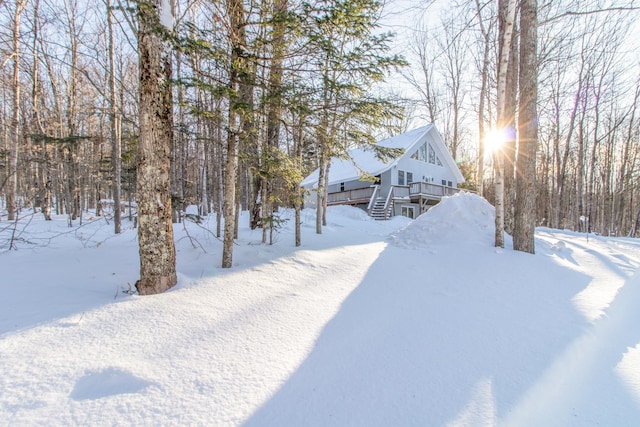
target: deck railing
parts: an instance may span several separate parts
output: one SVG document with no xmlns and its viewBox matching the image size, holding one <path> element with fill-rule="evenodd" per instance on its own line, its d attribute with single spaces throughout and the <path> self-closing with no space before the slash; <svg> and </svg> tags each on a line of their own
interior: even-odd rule
<svg viewBox="0 0 640 427">
<path fill-rule="evenodd" d="M 424 195 L 438 197 L 450 196 L 458 193 L 461 189 L 431 183 L 421 182 L 414 182 L 406 186 L 392 186 L 392 190 L 386 196 L 381 194 L 379 185 L 373 185 L 369 187 L 332 193 L 327 194 L 327 205 L 346 204 L 353 204 L 368 203 L 368 211 L 370 211 L 376 198 L 381 196 L 387 198 L 391 197 L 396 199 L 407 198 L 413 195 Z"/>
<path fill-rule="evenodd" d="M 408 186 L 393 186 L 394 192 L 394 198 L 408 198 L 410 195 L 410 187 Z"/>
<path fill-rule="evenodd" d="M 460 191 L 460 189 L 441 185 L 423 182 L 412 182 L 409 187 L 409 191 L 410 195 L 415 195 L 419 194 L 442 197 L 454 195 Z"/>
<path fill-rule="evenodd" d="M 349 190 L 333 193 L 329 193 L 327 196 L 327 204 L 343 204 L 351 202 L 356 203 L 362 202 L 363 203 L 368 203 L 374 191 L 375 186 L 371 186 L 371 187 Z"/>
</svg>

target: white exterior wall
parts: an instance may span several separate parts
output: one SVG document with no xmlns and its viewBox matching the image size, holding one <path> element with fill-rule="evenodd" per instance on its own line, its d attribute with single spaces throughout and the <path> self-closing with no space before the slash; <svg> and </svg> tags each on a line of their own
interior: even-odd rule
<svg viewBox="0 0 640 427">
<path fill-rule="evenodd" d="M 391 169 L 386 171 L 381 174 L 381 183 L 380 190 L 381 194 L 386 196 L 389 192 L 391 188 L 391 185 L 397 185 L 392 182 L 394 174 L 394 170 L 392 167 Z M 396 181 L 397 183 L 397 171 L 395 174 Z"/>
<path fill-rule="evenodd" d="M 405 171 L 405 186 L 406 184 L 406 172 L 413 172 L 413 182 L 427 182 L 439 185 L 442 185 L 442 180 L 451 181 L 453 187 L 457 187 L 457 182 L 455 176 L 447 167 L 435 165 L 409 158 L 405 158 L 398 162 L 397 168 L 394 168 L 393 181 L 393 185 L 398 185 L 398 170 Z M 432 181 L 428 179 L 432 177 Z"/>
<path fill-rule="evenodd" d="M 446 165 L 442 159 L 444 158 L 437 144 L 432 143 L 431 139 L 428 135 L 421 143 L 417 144 L 411 152 L 407 152 L 405 156 L 398 161 L 397 165 L 392 168 L 392 185 L 398 185 L 398 170 L 405 171 L 405 186 L 406 184 L 406 172 L 413 172 L 413 182 L 428 182 L 442 186 L 442 180 L 451 181 L 453 187 L 457 187 L 458 182 L 454 174 Z M 443 166 L 410 158 L 426 140 L 430 142 L 437 156 L 441 159 Z M 428 178 L 433 178 L 433 180 L 428 180 Z"/>
<path fill-rule="evenodd" d="M 352 190 L 357 189 L 364 188 L 368 188 L 376 183 L 369 181 L 351 180 L 353 181 L 348 181 L 344 183 L 344 191 Z M 336 184 L 329 185 L 328 189 L 328 193 L 332 193 L 341 191 L 341 187 L 340 182 Z"/>
<path fill-rule="evenodd" d="M 303 204 L 304 208 L 313 208 L 317 206 L 317 191 L 315 190 L 308 190 L 310 191 L 305 191 L 303 199 Z"/>
</svg>

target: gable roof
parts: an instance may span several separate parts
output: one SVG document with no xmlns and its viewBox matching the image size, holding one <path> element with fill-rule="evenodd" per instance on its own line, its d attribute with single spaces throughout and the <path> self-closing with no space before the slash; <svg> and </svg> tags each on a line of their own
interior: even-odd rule
<svg viewBox="0 0 640 427">
<path fill-rule="evenodd" d="M 378 158 L 372 150 L 361 148 L 350 150 L 348 159 L 343 159 L 336 157 L 332 158 L 329 173 L 329 185 L 356 180 L 360 178 L 364 172 L 374 176 L 381 174 L 396 165 L 399 159 L 411 153 L 413 148 L 424 142 L 429 131 L 435 133 L 433 140 L 436 145 L 440 145 L 441 159 L 446 166 L 452 170 L 459 182 L 463 182 L 464 178 L 458 168 L 454 160 L 445 146 L 440 135 L 432 124 L 430 124 L 405 133 L 377 142 L 376 145 L 389 148 L 399 148 L 404 149 L 404 155 L 394 159 L 388 159 L 386 162 Z M 319 169 L 317 169 L 301 182 L 301 186 L 307 188 L 317 187 Z"/>
</svg>

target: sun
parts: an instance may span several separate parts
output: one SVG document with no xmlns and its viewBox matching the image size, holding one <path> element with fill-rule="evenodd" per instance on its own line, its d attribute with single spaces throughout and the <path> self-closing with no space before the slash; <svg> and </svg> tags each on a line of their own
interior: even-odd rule
<svg viewBox="0 0 640 427">
<path fill-rule="evenodd" d="M 490 156 L 499 151 L 500 151 L 503 146 L 509 139 L 508 132 L 504 129 L 493 129 L 485 135 L 484 141 L 485 155 Z"/>
</svg>

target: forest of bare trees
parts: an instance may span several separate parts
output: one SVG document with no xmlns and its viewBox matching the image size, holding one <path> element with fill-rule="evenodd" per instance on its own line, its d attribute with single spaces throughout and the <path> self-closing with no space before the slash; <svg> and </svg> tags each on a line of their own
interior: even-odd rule
<svg viewBox="0 0 640 427">
<path fill-rule="evenodd" d="M 133 220 L 145 186 L 140 162 L 143 150 L 166 150 L 154 141 L 145 141 L 145 122 L 141 119 L 156 101 L 142 102 L 142 11 L 150 9 L 153 20 L 146 23 L 166 58 L 165 102 L 170 102 L 165 128 L 170 202 L 151 201 L 170 207 L 173 221 L 182 221 L 186 205 L 197 205 L 201 215 L 216 214 L 216 236 L 224 238 L 223 266 L 230 267 L 240 210 L 250 210 L 251 228 L 263 228 L 263 242 L 271 242 L 281 205 L 301 210 L 300 180 L 310 171 L 320 166 L 320 191 L 332 157 L 423 120 L 436 124 L 467 179 L 465 186 L 496 202 L 495 175 L 504 181 L 504 225 L 507 233 L 517 228 L 518 210 L 531 214 L 532 225 L 637 237 L 640 230 L 640 145 L 639 141 L 640 54 L 631 34 L 640 30 L 638 10 L 633 1 L 536 1 L 459 0 L 438 8 L 428 3 L 406 11 L 400 44 L 385 29 L 385 4 L 376 0 L 162 0 L 1 0 L 0 5 L 0 221 L 12 221 L 23 213 L 66 214 L 70 224 L 81 220 L 88 209 L 113 217 L 115 234 L 121 230 L 121 214 Z M 506 4 L 515 5 L 504 92 L 498 90 L 501 38 Z M 495 126 L 511 126 L 516 130 L 499 157 L 485 151 L 484 136 Z M 405 87 L 391 97 L 383 82 L 399 70 Z M 319 190 L 317 233 L 323 231 L 323 196 Z M 518 207 L 517 193 L 532 194 L 528 203 Z M 532 180 L 518 182 L 518 176 L 531 167 Z M 494 168 L 495 159 L 505 162 L 503 168 Z M 498 108 L 499 97 L 504 97 L 504 109 Z M 526 25 L 535 19 L 535 31 Z"/>
<path fill-rule="evenodd" d="M 606 235 L 638 236 L 640 223 L 639 124 L 637 111 L 640 85 L 640 50 L 634 38 L 640 29 L 639 6 L 631 1 L 569 1 L 537 2 L 537 64 L 521 64 L 522 10 L 528 2 L 518 0 L 513 44 L 506 90 L 506 115 L 521 136 L 525 122 L 521 120 L 525 107 L 532 106 L 521 86 L 522 72 L 537 67 L 537 130 L 535 186 L 535 225 L 584 231 L 589 230 Z M 414 67 L 404 71 L 411 88 L 408 92 L 413 114 L 436 124 L 468 179 L 467 184 L 492 202 L 496 200 L 493 171 L 494 157 L 484 150 L 484 135 L 499 126 L 497 109 L 499 45 L 498 7 L 507 1 L 453 1 L 434 18 L 432 14 L 418 24 L 412 33 L 408 58 Z M 521 150 L 513 137 L 504 147 L 505 230 L 513 232 L 518 154 Z"/>
</svg>

